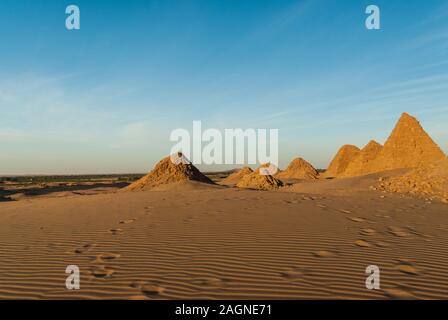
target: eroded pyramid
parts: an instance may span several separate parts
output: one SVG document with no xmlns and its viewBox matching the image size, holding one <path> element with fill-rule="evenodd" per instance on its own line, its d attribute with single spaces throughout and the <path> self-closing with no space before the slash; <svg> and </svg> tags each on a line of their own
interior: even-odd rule
<svg viewBox="0 0 448 320">
<path fill-rule="evenodd" d="M 263 190 L 274 190 L 279 188 L 283 186 L 283 183 L 279 180 L 270 175 L 262 175 L 257 171 L 253 171 L 255 172 L 243 176 L 236 186 L 240 188 L 245 188 Z"/>
<path fill-rule="evenodd" d="M 318 172 L 312 165 L 302 158 L 297 158 L 290 162 L 287 168 L 283 171 L 276 175 L 276 178 L 282 179 L 306 179 L 313 180 L 318 178 Z"/>
<path fill-rule="evenodd" d="M 413 168 L 426 165 L 434 161 L 440 160 L 446 157 L 442 150 L 438 146 L 424 130 L 417 119 L 406 113 L 403 113 L 377 158 L 369 164 L 368 168 L 366 169 L 367 173 L 371 173 L 401 168 Z"/>
<path fill-rule="evenodd" d="M 253 172 L 253 170 L 249 167 L 244 167 L 231 174 L 220 183 L 228 185 L 234 185 L 238 183 L 241 179 L 243 177 L 248 174 L 254 173 Z"/>
<path fill-rule="evenodd" d="M 133 183 L 122 189 L 125 191 L 150 190 L 158 186 L 171 184 L 179 182 L 190 181 L 195 181 L 209 184 L 213 184 L 215 183 L 203 174 L 180 153 L 179 154 L 166 157 L 159 162 L 150 173 Z"/>
<path fill-rule="evenodd" d="M 331 162 L 328 168 L 325 172 L 323 176 L 328 178 L 333 177 L 337 177 L 343 174 L 348 166 L 353 160 L 357 158 L 361 151 L 359 148 L 353 145 L 343 145 L 339 150 L 336 155 Z"/>
<path fill-rule="evenodd" d="M 370 173 L 372 162 L 375 161 L 379 154 L 383 148 L 383 146 L 372 139 L 359 153 L 348 165 L 345 171 L 340 176 L 348 176 L 346 177 L 364 175 Z"/>
</svg>

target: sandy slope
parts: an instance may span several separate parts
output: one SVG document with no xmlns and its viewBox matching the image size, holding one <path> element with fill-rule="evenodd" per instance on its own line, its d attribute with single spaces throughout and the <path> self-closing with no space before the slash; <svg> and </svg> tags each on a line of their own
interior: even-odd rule
<svg viewBox="0 0 448 320">
<path fill-rule="evenodd" d="M 386 178 L 398 176 L 409 171 L 409 169 L 397 169 L 383 172 L 370 174 L 365 176 L 340 178 L 334 179 L 327 179 L 323 178 L 317 181 L 299 181 L 286 188 L 285 191 L 296 192 L 322 194 L 345 195 L 352 196 L 359 192 L 366 192 L 372 187 L 377 186 L 380 178 Z"/>
<path fill-rule="evenodd" d="M 380 299 L 389 297 L 448 298 L 448 253 L 448 219 L 446 203 L 430 203 L 372 191 L 338 195 L 330 192 L 314 195 L 295 192 L 267 191 L 190 187 L 161 192 L 154 191 L 71 196 L 64 198 L 42 198 L 0 203 L 0 299 L 19 298 L 120 298 L 170 299 L 185 298 L 249 298 L 367 298 Z M 65 267 L 74 263 L 81 268 L 81 291 L 65 290 Z M 381 269 L 381 291 L 370 291 L 365 288 L 365 267 L 376 263 Z"/>
</svg>

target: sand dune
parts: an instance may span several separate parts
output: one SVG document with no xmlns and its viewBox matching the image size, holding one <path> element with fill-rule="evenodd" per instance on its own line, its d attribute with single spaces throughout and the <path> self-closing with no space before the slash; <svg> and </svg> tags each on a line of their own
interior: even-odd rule
<svg viewBox="0 0 448 320">
<path fill-rule="evenodd" d="M 358 192 L 357 196 L 274 191 L 254 191 L 231 188 L 204 188 L 199 191 L 182 188 L 176 192 L 156 191 L 79 195 L 62 198 L 45 198 L 1 203 L 0 223 L 0 299 L 22 298 L 140 299 L 287 299 L 309 298 L 325 299 L 342 298 L 365 299 L 405 298 L 448 298 L 448 257 L 445 253 L 448 242 L 448 218 L 445 204 L 409 199 L 374 191 Z M 81 291 L 65 290 L 65 267 L 70 264 L 78 265 L 81 270 Z M 381 290 L 366 290 L 365 285 L 365 267 L 376 263 L 381 269 Z M 370 183 L 356 177 L 358 185 Z M 336 183 L 328 180 L 315 183 Z"/>
<path fill-rule="evenodd" d="M 397 169 L 388 171 L 355 177 L 349 177 L 334 179 L 323 179 L 315 181 L 304 181 L 287 186 L 282 190 L 290 192 L 298 192 L 320 194 L 357 196 L 355 195 L 359 193 L 364 193 L 377 186 L 380 179 L 385 179 L 391 177 L 396 177 L 406 173 L 411 169 Z"/>
</svg>

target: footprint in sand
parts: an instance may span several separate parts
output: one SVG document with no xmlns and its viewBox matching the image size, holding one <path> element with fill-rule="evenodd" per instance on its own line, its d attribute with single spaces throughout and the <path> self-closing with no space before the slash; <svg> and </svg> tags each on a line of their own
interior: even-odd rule
<svg viewBox="0 0 448 320">
<path fill-rule="evenodd" d="M 137 281 L 133 281 L 130 285 L 133 289 L 134 288 L 140 289 L 143 285 L 147 283 L 146 281 L 138 280 Z"/>
<path fill-rule="evenodd" d="M 412 234 L 425 238 L 430 239 L 428 238 L 432 238 L 432 236 L 430 235 L 425 234 L 418 231 L 413 227 L 411 226 L 407 226 L 407 228 Z"/>
<path fill-rule="evenodd" d="M 322 250 L 318 251 L 317 251 L 312 254 L 315 256 L 321 258 L 326 258 L 335 256 L 335 253 L 330 251 Z"/>
<path fill-rule="evenodd" d="M 165 290 L 166 289 L 156 285 L 146 284 L 141 287 L 141 292 L 147 296 L 157 296 L 162 295 Z"/>
<path fill-rule="evenodd" d="M 374 243 L 376 245 L 374 246 L 381 247 L 389 247 L 390 245 L 390 244 L 385 242 L 379 241 Z"/>
<path fill-rule="evenodd" d="M 420 273 L 420 271 L 414 267 L 410 265 L 399 265 L 396 267 L 400 272 L 412 275 L 419 275 Z"/>
<path fill-rule="evenodd" d="M 183 222 L 188 223 L 195 221 L 195 217 L 193 215 L 190 215 L 186 216 L 183 220 Z"/>
<path fill-rule="evenodd" d="M 378 218 L 387 219 L 392 218 L 388 215 L 380 214 L 374 214 L 374 216 Z"/>
<path fill-rule="evenodd" d="M 300 278 L 304 275 L 299 271 L 293 270 L 290 270 L 280 273 L 282 277 L 289 279 L 295 279 Z"/>
<path fill-rule="evenodd" d="M 74 249 L 73 252 L 73 253 L 78 254 L 82 254 L 88 252 L 93 249 L 96 245 L 97 244 L 92 244 L 88 243 L 79 248 Z"/>
<path fill-rule="evenodd" d="M 402 228 L 392 226 L 388 228 L 390 234 L 391 233 L 393 235 L 397 237 L 407 237 L 411 235 Z"/>
<path fill-rule="evenodd" d="M 92 275 L 96 278 L 107 278 L 111 277 L 114 273 L 115 272 L 114 270 L 102 265 L 97 265 L 99 266 L 93 266 L 90 271 Z"/>
<path fill-rule="evenodd" d="M 416 298 L 409 290 L 398 288 L 389 288 L 391 289 L 387 289 L 383 290 L 384 294 L 391 299 L 400 300 L 405 300 L 416 299 Z"/>
<path fill-rule="evenodd" d="M 400 259 L 402 260 L 399 260 L 397 266 L 396 264 L 396 269 L 403 273 L 411 275 L 419 275 L 421 274 L 421 270 L 418 268 L 417 267 L 413 261 L 405 259 Z"/>
<path fill-rule="evenodd" d="M 118 228 L 119 229 L 111 229 L 107 231 L 113 235 L 118 235 L 123 233 L 123 230 Z"/>
<path fill-rule="evenodd" d="M 153 297 L 161 295 L 166 290 L 156 282 L 138 281 L 134 281 L 131 285 L 131 287 L 138 289 L 146 296 L 149 297 Z"/>
<path fill-rule="evenodd" d="M 312 201 L 316 199 L 314 197 L 306 196 L 305 196 L 301 199 L 306 200 L 308 200 Z"/>
<path fill-rule="evenodd" d="M 360 247 L 369 247 L 371 246 L 367 241 L 363 240 L 357 240 L 356 242 L 355 240 L 355 245 L 359 246 Z"/>
<path fill-rule="evenodd" d="M 225 282 L 228 282 L 228 280 L 218 278 L 210 277 L 205 277 L 207 278 L 202 278 L 193 280 L 193 283 L 207 289 L 220 288 L 224 286 Z"/>
<path fill-rule="evenodd" d="M 285 271 L 280 273 L 280 275 L 284 278 L 291 280 L 302 278 L 304 278 L 303 277 L 307 271 L 305 269 L 294 267 L 292 267 Z"/>
<path fill-rule="evenodd" d="M 355 217 L 348 217 L 349 220 L 356 222 L 364 222 L 365 220 L 363 218 Z"/>
<path fill-rule="evenodd" d="M 369 228 L 362 228 L 364 229 L 360 229 L 360 234 L 363 235 L 368 236 L 372 236 L 376 234 L 376 230 Z"/>
<path fill-rule="evenodd" d="M 121 221 L 118 223 L 123 224 L 128 224 L 132 223 L 136 221 L 136 219 L 129 219 Z"/>
<path fill-rule="evenodd" d="M 114 260 L 120 258 L 121 256 L 120 254 L 110 253 L 102 253 L 98 255 L 97 255 L 94 261 L 92 262 L 97 263 L 101 263 L 105 261 L 105 260 L 108 261 Z"/>
</svg>

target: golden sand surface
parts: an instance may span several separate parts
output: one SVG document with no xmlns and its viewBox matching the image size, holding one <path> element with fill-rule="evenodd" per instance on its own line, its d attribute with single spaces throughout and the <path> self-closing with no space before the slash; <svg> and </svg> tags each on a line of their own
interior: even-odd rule
<svg viewBox="0 0 448 320">
<path fill-rule="evenodd" d="M 448 242 L 447 204 L 414 199 L 367 189 L 379 176 L 368 176 L 301 183 L 275 191 L 258 191 L 215 186 L 194 181 L 173 184 L 172 188 L 163 191 L 113 192 L 24 198 L 19 201 L 0 202 L 0 299 L 203 299 L 325 299 L 448 298 L 448 256 L 446 249 Z M 381 273 L 381 290 L 367 290 L 365 286 L 365 268 L 373 264 L 379 266 Z M 65 286 L 67 265 L 78 265 L 81 272 L 81 290 L 67 290 Z"/>
</svg>

